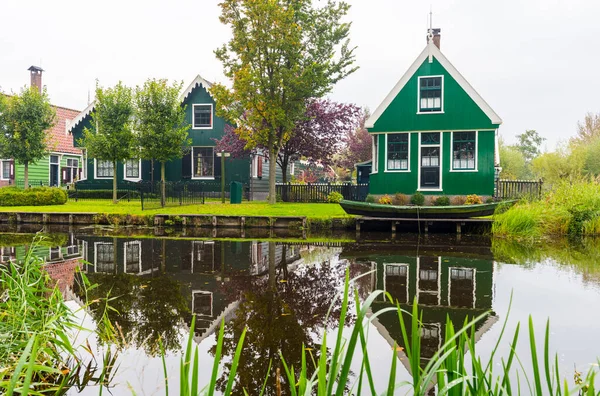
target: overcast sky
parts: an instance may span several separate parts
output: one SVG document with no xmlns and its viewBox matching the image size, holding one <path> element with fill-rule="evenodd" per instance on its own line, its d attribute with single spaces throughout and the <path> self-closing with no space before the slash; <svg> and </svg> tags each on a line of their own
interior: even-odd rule
<svg viewBox="0 0 600 396">
<path fill-rule="evenodd" d="M 349 18 L 353 23 L 351 33 L 352 43 L 357 46 L 356 63 L 361 68 L 335 87 L 331 94 L 333 99 L 375 109 L 418 55 L 424 49 L 428 12 L 432 5 L 434 26 L 442 29 L 441 49 L 446 56 L 502 118 L 501 135 L 509 142 L 527 129 L 535 129 L 548 140 L 547 149 L 575 134 L 577 122 L 588 112 L 600 112 L 600 78 L 594 75 L 599 70 L 600 0 L 441 0 L 419 1 L 393 0 L 348 0 L 352 7 Z M 187 84 L 198 74 L 211 81 L 226 82 L 213 51 L 229 38 L 229 29 L 219 23 L 219 0 L 172 0 L 168 1 L 108 0 L 97 1 L 79 0 L 0 0 L 0 88 L 5 92 L 17 91 L 29 82 L 28 66 L 41 65 L 45 70 L 43 81 L 54 104 L 81 110 L 87 105 L 88 91 L 93 91 L 97 78 L 103 86 L 110 86 L 120 80 L 133 87 L 151 77 L 183 80 Z"/>
</svg>

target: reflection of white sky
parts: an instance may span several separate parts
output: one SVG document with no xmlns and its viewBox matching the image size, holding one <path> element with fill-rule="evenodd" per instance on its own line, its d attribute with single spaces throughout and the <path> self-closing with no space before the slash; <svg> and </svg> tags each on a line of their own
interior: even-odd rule
<svg viewBox="0 0 600 396">
<path fill-rule="evenodd" d="M 530 356 L 527 323 L 529 314 L 533 316 L 540 360 L 543 353 L 543 342 L 546 318 L 550 317 L 551 341 L 551 355 L 558 349 L 562 377 L 571 381 L 574 363 L 579 371 L 586 371 L 600 353 L 597 341 L 597 335 L 600 329 L 600 319 L 593 310 L 600 305 L 600 286 L 583 280 L 581 275 L 565 267 L 557 267 L 548 263 L 527 268 L 516 265 L 498 265 L 495 277 L 495 298 L 493 308 L 500 320 L 480 339 L 476 347 L 485 362 L 495 344 L 508 308 L 511 291 L 515 291 L 506 333 L 495 361 L 508 354 L 508 346 L 517 322 L 521 321 L 521 331 L 519 345 L 519 357 L 525 367 L 530 367 Z M 131 395 L 131 388 L 139 395 L 164 395 L 162 362 L 160 358 L 148 358 L 141 348 L 124 351 L 120 356 L 121 366 L 113 384 L 117 385 L 111 392 L 115 395 Z M 368 325 L 368 344 L 370 363 L 377 391 L 382 392 L 386 389 L 393 350 L 373 325 Z M 200 385 L 209 383 L 213 360 L 208 351 L 216 342 L 215 335 L 210 335 L 199 344 L 200 368 L 199 373 Z M 166 359 L 168 371 L 173 380 L 169 383 L 171 393 L 178 394 L 178 375 L 180 358 L 179 354 L 169 353 Z M 351 368 L 354 375 L 359 373 L 362 359 L 361 348 L 357 346 Z M 397 363 L 397 383 L 411 379 L 402 363 Z M 331 351 L 334 344 L 336 332 L 332 330 L 327 342 Z M 97 388 L 87 388 L 82 395 L 97 395 Z M 83 327 L 92 328 L 93 324 L 90 317 L 86 316 Z M 351 335 L 351 328 L 344 328 L 344 338 L 349 339 Z M 185 346 L 186 332 L 181 330 L 182 344 Z M 95 350 L 95 336 L 91 335 L 89 340 Z M 409 388 L 401 388 L 399 394 L 409 393 Z M 315 338 L 321 335 L 321 331 L 309 334 Z M 339 260 L 333 260 L 334 265 L 339 265 Z M 500 365 L 494 368 L 499 373 Z M 368 386 L 365 378 L 364 386 Z"/>
</svg>

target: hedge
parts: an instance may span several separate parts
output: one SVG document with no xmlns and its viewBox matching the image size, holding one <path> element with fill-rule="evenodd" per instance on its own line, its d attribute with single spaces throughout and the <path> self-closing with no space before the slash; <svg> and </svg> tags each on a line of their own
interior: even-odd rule
<svg viewBox="0 0 600 396">
<path fill-rule="evenodd" d="M 55 205 L 61 205 L 67 203 L 67 192 L 62 189 L 54 187 L 36 187 L 25 190 L 14 187 L 6 187 L 4 188 L 0 188 L 0 206 L 32 206 Z"/>
</svg>

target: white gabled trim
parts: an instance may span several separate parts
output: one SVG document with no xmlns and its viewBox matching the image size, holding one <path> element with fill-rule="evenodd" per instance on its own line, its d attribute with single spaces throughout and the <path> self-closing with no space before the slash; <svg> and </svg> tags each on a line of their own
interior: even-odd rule
<svg viewBox="0 0 600 396">
<path fill-rule="evenodd" d="M 192 120 L 192 125 L 191 129 L 194 130 L 206 130 L 213 129 L 214 125 L 214 108 L 212 103 L 194 103 L 192 106 L 192 111 L 191 116 Z M 195 124 L 195 107 L 197 107 L 198 106 L 210 106 L 210 126 L 206 126 L 196 127 Z"/>
<path fill-rule="evenodd" d="M 390 132 L 385 134 L 385 140 L 384 159 L 385 163 L 384 172 L 387 173 L 410 173 L 411 171 L 410 155 L 411 151 L 411 133 L 405 132 Z M 407 164 L 408 168 L 406 170 L 396 169 L 392 170 L 388 169 L 388 134 L 408 134 L 408 153 Z"/>
<path fill-rule="evenodd" d="M 95 106 L 95 100 L 94 100 L 82 111 L 72 120 L 70 122 L 67 131 L 69 133 L 71 133 L 74 127 L 75 127 L 87 117 L 93 110 Z"/>
<path fill-rule="evenodd" d="M 479 131 L 466 131 L 460 130 L 458 131 L 454 131 L 450 132 L 451 136 L 450 147 L 450 165 L 449 172 L 456 172 L 460 173 L 469 172 L 475 173 L 478 172 L 478 139 Z M 460 133 L 463 132 L 474 132 L 475 134 L 474 160 L 474 169 L 454 169 L 454 156 L 453 149 L 454 137 L 454 133 Z"/>
<path fill-rule="evenodd" d="M 426 76 L 419 76 L 417 84 L 417 114 L 444 114 L 444 75 L 428 75 Z M 421 91 L 420 87 L 421 85 L 420 81 L 424 78 L 436 78 L 441 77 L 441 96 L 440 98 L 441 102 L 440 111 L 422 112 L 421 109 L 420 102 L 421 96 L 420 98 Z"/>
<path fill-rule="evenodd" d="M 437 59 L 448 73 L 471 98 L 488 117 L 493 124 L 501 124 L 502 120 L 476 91 L 432 42 L 430 42 L 421 53 L 375 111 L 367 121 L 365 125 L 366 128 L 374 128 L 375 124 L 379 118 L 392 102 L 430 54 Z"/>
<path fill-rule="evenodd" d="M 198 74 L 195 78 L 186 89 L 182 91 L 179 98 L 182 103 L 197 86 L 202 86 L 208 91 L 213 85 L 214 84 L 208 81 L 203 78 Z M 210 91 L 209 94 L 210 96 Z"/>
</svg>

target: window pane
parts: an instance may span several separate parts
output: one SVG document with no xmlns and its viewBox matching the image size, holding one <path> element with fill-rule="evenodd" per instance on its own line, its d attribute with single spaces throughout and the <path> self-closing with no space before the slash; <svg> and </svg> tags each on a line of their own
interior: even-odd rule
<svg viewBox="0 0 600 396">
<path fill-rule="evenodd" d="M 438 132 L 432 132 L 430 133 L 422 133 L 421 136 L 421 144 L 424 145 L 436 145 L 440 144 L 440 133 Z"/>
<path fill-rule="evenodd" d="M 193 147 L 193 177 L 214 177 L 214 155 L 212 147 Z"/>
<path fill-rule="evenodd" d="M 111 161 L 105 160 L 97 160 L 96 166 L 97 168 L 97 177 L 113 177 L 113 165 Z"/>
<path fill-rule="evenodd" d="M 453 132 L 453 169 L 475 169 L 475 165 L 476 147 L 475 143 L 476 133 L 474 132 Z"/>
<path fill-rule="evenodd" d="M 194 119 L 193 126 L 197 128 L 200 127 L 212 127 L 212 105 L 193 105 L 194 114 L 193 115 Z"/>
<path fill-rule="evenodd" d="M 408 133 L 403 133 L 401 134 L 388 134 L 387 166 L 389 170 L 408 170 L 408 155 L 409 151 L 408 138 Z"/>
<path fill-rule="evenodd" d="M 9 179 L 10 177 L 10 162 L 8 161 L 3 161 L 2 164 L 2 178 L 5 179 Z"/>
<path fill-rule="evenodd" d="M 441 77 L 433 77 L 429 78 L 420 78 L 420 95 L 421 99 L 419 105 L 420 106 L 419 110 L 423 112 L 437 111 L 441 111 L 441 107 L 442 103 L 441 98 L 441 89 L 442 91 L 441 82 L 442 81 Z"/>
<path fill-rule="evenodd" d="M 126 177 L 129 178 L 140 178 L 139 160 L 135 159 L 130 159 L 132 160 L 127 160 L 125 164 L 126 170 Z"/>
</svg>

